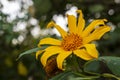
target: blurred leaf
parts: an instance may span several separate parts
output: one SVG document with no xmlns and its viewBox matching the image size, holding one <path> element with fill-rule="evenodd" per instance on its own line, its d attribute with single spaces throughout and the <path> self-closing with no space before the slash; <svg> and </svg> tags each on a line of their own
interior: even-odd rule
<svg viewBox="0 0 120 80">
<path fill-rule="evenodd" d="M 116 57 L 108 56 L 102 56 L 104 57 L 99 57 L 99 60 L 105 62 L 103 63 L 107 64 L 108 67 L 113 73 L 114 74 L 117 76 L 120 76 L 120 57 Z"/>
<path fill-rule="evenodd" d="M 22 62 L 19 62 L 18 65 L 18 73 L 23 76 L 26 76 L 28 73 L 27 69 Z"/>
<path fill-rule="evenodd" d="M 100 56 L 98 60 L 96 60 L 89 61 L 85 64 L 84 68 L 84 71 L 91 74 L 97 74 L 101 72 L 100 66 L 102 66 L 98 63 L 101 61 L 105 63 L 112 73 L 116 75 L 116 76 L 120 76 L 120 58 L 119 57 L 115 57 L 109 56 L 111 57 L 105 56 L 101 57 Z M 93 69 L 93 67 L 94 67 L 94 68 Z"/>
<path fill-rule="evenodd" d="M 104 9 L 103 5 L 97 4 L 95 5 L 93 5 L 89 7 L 90 12 L 94 12 L 92 13 L 96 12 L 100 12 Z"/>
<path fill-rule="evenodd" d="M 50 79 L 51 80 L 65 80 L 69 75 L 73 74 L 73 73 L 69 71 L 64 71 L 66 72 L 61 73 L 58 75 Z"/>
<path fill-rule="evenodd" d="M 112 18 L 114 20 L 112 21 L 119 22 L 120 20 L 120 14 L 117 15 Z"/>
<path fill-rule="evenodd" d="M 90 60 L 92 61 L 88 61 L 84 66 L 84 71 L 91 74 L 97 74 L 101 72 L 100 69 L 100 65 L 98 60 Z"/>
<path fill-rule="evenodd" d="M 13 66 L 13 62 L 12 62 L 11 58 L 7 57 L 5 60 L 5 64 L 9 67 L 12 67 Z"/>
<path fill-rule="evenodd" d="M 35 5 L 36 12 L 35 13 L 37 14 L 34 14 L 38 17 L 39 16 L 40 18 L 40 16 L 45 14 L 50 10 L 52 5 L 51 4 L 50 0 L 33 0 Z"/>
<path fill-rule="evenodd" d="M 18 56 L 17 60 L 21 58 L 23 55 L 30 54 L 39 50 L 41 50 L 45 48 L 46 47 L 40 47 L 42 48 L 36 47 L 38 48 L 34 48 L 29 50 L 22 53 Z"/>
</svg>

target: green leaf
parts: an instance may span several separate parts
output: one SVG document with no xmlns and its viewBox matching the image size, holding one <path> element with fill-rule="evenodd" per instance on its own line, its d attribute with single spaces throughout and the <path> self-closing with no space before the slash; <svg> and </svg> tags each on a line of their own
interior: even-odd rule
<svg viewBox="0 0 120 80">
<path fill-rule="evenodd" d="M 85 76 L 87 77 L 82 77 L 72 78 L 69 80 L 95 80 L 101 76 Z"/>
<path fill-rule="evenodd" d="M 120 57 L 116 57 L 108 56 L 102 56 L 104 57 L 99 57 L 99 60 L 105 63 L 111 71 L 111 72 L 117 76 L 120 76 Z"/>
<path fill-rule="evenodd" d="M 84 71 L 87 73 L 94 74 L 99 74 L 101 72 L 100 69 L 100 65 L 99 61 L 94 59 L 94 60 L 89 61 L 85 63 L 84 67 Z"/>
<path fill-rule="evenodd" d="M 83 75 L 85 74 L 81 73 L 76 72 L 78 73 L 74 72 L 73 73 L 75 77 L 69 77 L 70 79 L 68 80 L 95 80 L 100 77 L 99 75 L 93 76 Z"/>
<path fill-rule="evenodd" d="M 34 48 L 24 52 L 20 54 L 16 60 L 20 59 L 23 55 L 30 54 L 39 50 L 41 50 L 45 48 L 46 47 L 40 47 L 42 48 L 36 47 L 38 48 Z"/>
<path fill-rule="evenodd" d="M 48 80 L 96 80 L 94 79 L 101 77 L 99 76 L 86 76 L 80 73 L 78 73 L 70 71 L 66 71 Z"/>
<path fill-rule="evenodd" d="M 58 75 L 50 79 L 51 80 L 66 80 L 68 76 L 72 75 L 73 73 L 69 71 L 64 71 L 66 72 L 61 73 Z"/>
</svg>

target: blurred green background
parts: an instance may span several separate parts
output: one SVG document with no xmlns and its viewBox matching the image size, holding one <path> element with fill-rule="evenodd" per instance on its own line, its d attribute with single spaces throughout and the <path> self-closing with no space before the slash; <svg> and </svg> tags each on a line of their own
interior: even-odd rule
<svg viewBox="0 0 120 80">
<path fill-rule="evenodd" d="M 97 47 L 100 53 L 100 56 L 106 55 L 109 56 L 120 56 L 120 0 L 0 0 L 0 80 L 44 80 L 44 75 L 41 69 L 41 66 L 38 61 L 35 60 L 35 53 L 28 55 L 23 56 L 20 60 L 16 60 L 19 54 L 27 50 L 37 47 L 37 45 L 40 39 L 47 36 L 58 37 L 57 35 L 51 32 L 52 31 L 51 29 L 47 30 L 46 29 L 46 24 L 50 21 L 54 19 L 55 20 L 57 19 L 54 17 L 52 16 L 58 16 L 62 15 L 62 17 L 65 17 L 65 13 L 70 10 L 74 9 L 82 9 L 83 13 L 84 13 L 84 17 L 86 21 L 86 25 L 88 25 L 91 20 L 101 18 L 101 19 L 105 18 L 109 21 L 106 23 L 112 27 L 112 31 L 108 33 L 102 37 L 102 39 L 97 42 Z M 11 9 L 14 9 L 17 8 L 17 9 L 18 10 L 14 11 Z M 16 2 L 16 5 L 12 5 L 15 4 Z"/>
</svg>

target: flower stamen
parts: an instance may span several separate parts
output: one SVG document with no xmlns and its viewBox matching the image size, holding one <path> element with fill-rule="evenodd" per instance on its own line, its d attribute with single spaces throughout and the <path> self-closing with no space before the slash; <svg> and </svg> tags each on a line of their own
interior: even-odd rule
<svg viewBox="0 0 120 80">
<path fill-rule="evenodd" d="M 71 33 L 72 34 L 67 34 L 69 35 L 65 36 L 65 38 L 63 38 L 61 45 L 64 50 L 67 51 L 72 51 L 78 49 L 78 46 L 79 48 L 82 44 L 82 37 L 81 36 L 77 34 Z"/>
</svg>

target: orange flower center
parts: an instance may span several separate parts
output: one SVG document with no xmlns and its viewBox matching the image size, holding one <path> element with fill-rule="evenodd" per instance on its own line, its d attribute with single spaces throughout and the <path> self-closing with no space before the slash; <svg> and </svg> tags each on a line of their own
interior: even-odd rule
<svg viewBox="0 0 120 80">
<path fill-rule="evenodd" d="M 78 49 L 82 44 L 82 39 L 78 34 L 74 34 L 72 33 L 68 35 L 64 38 L 63 39 L 61 46 L 62 46 L 64 50 L 68 51 L 72 51 Z"/>
</svg>

